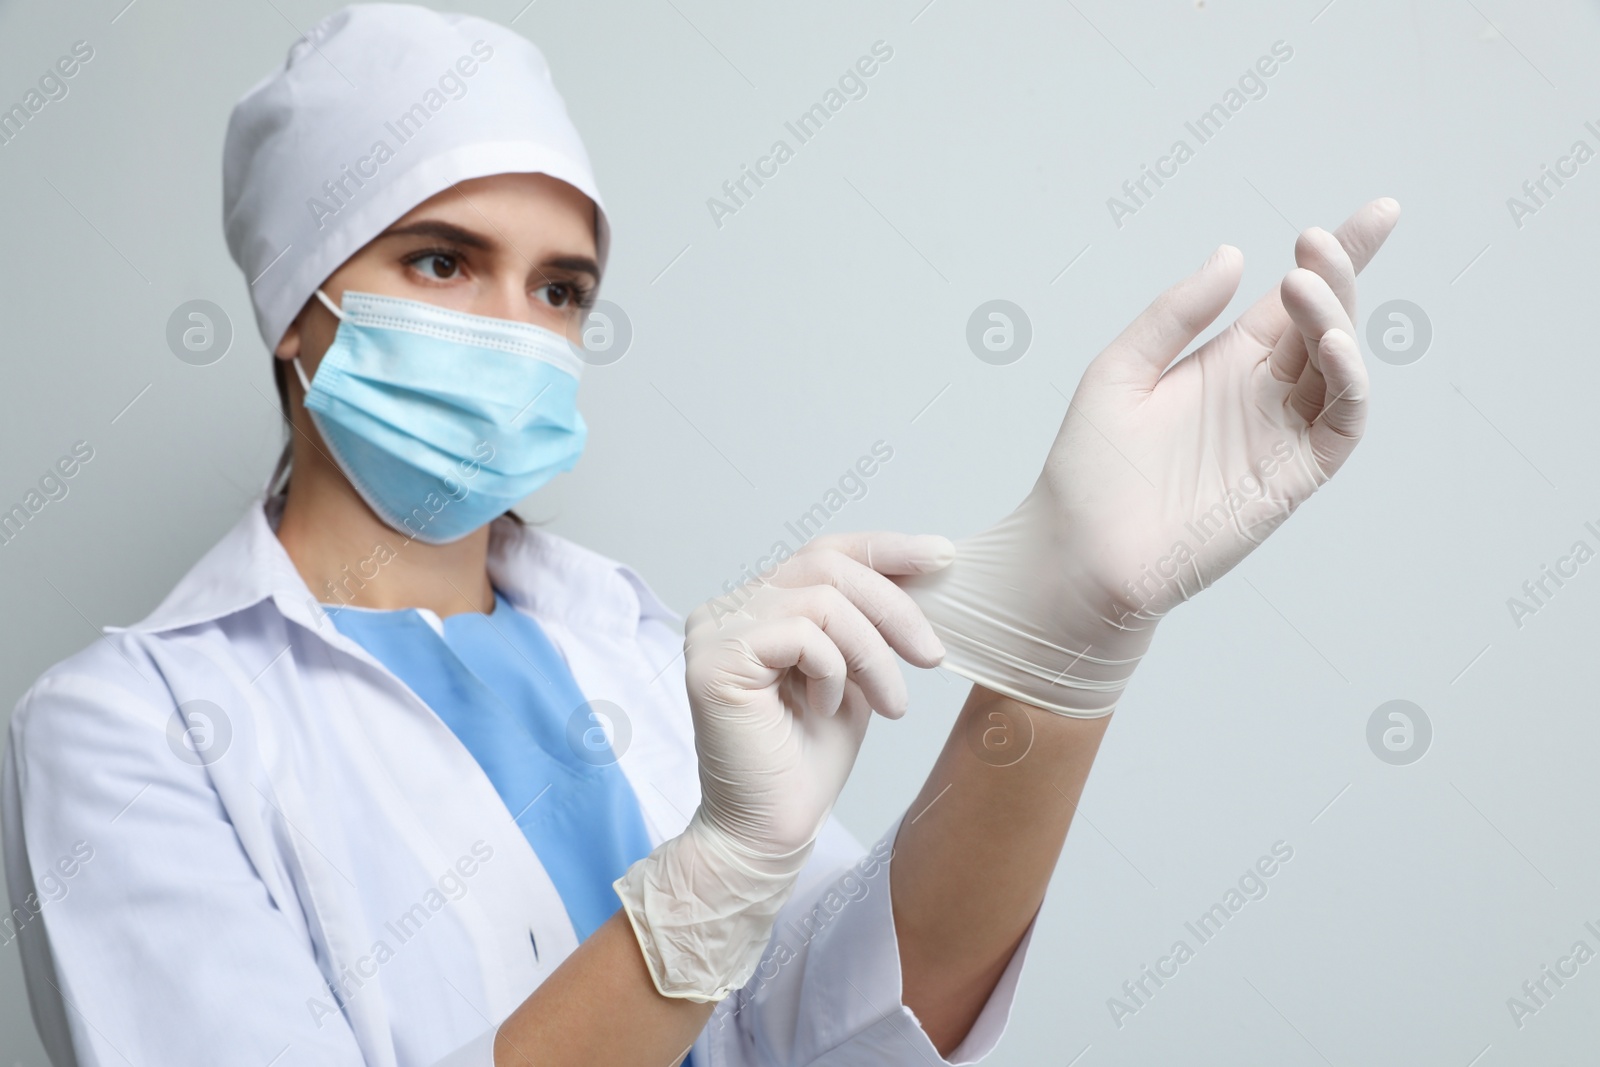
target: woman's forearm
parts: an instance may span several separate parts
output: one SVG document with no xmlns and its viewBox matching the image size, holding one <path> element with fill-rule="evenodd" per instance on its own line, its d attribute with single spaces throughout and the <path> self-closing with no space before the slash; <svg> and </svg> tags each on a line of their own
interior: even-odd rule
<svg viewBox="0 0 1600 1067">
<path fill-rule="evenodd" d="M 627 917 L 619 910 L 587 939 L 500 1026 L 494 1048 L 495 1067 L 544 1067 L 551 1064 L 609 1064 L 666 1067 L 679 1061 L 707 1023 L 714 1005 L 665 997 L 656 990 Z"/>
<path fill-rule="evenodd" d="M 891 897 L 902 971 L 902 997 L 941 1054 L 948 1055 L 964 1038 L 989 998 L 1042 901 L 1085 782 L 1110 718 L 1074 718 L 1047 712 L 974 686 L 937 762 L 898 830 L 891 867 Z"/>
</svg>

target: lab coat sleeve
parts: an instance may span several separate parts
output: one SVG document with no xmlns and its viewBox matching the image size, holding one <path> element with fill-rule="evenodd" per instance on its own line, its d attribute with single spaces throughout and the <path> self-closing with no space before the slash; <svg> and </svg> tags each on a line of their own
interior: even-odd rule
<svg viewBox="0 0 1600 1067">
<path fill-rule="evenodd" d="M 432 1067 L 495 1067 L 494 1049 L 498 1028 L 490 1028 L 451 1054 L 433 1064 Z"/>
<path fill-rule="evenodd" d="M 992 1051 L 1004 1031 L 1033 929 L 1031 923 L 972 1029 L 947 1059 L 940 1056 L 913 1012 L 903 1004 L 899 953 L 890 900 L 890 858 L 900 819 L 866 852 L 831 818 L 819 840 L 809 873 L 779 917 L 769 947 L 749 984 L 718 1006 L 706 1033 L 711 1067 L 917 1067 L 977 1063 Z"/>
<path fill-rule="evenodd" d="M 309 939 L 278 907 L 247 857 L 204 768 L 178 756 L 169 723 L 176 709 L 154 666 L 129 642 L 112 637 L 90 649 L 93 670 L 53 669 L 23 696 L 13 717 L 3 772 L 4 842 L 12 923 L 1 933 L 20 942 L 33 1016 L 54 1067 L 142 1064 L 358 1067 L 366 1062 L 342 1013 L 314 1015 L 309 1004 L 329 997 Z"/>
</svg>

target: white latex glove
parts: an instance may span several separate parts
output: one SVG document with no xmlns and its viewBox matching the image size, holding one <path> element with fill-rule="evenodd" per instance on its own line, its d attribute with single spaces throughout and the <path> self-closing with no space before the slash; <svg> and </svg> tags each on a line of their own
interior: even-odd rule
<svg viewBox="0 0 1600 1067">
<path fill-rule="evenodd" d="M 848 776 L 873 710 L 893 719 L 904 715 L 909 697 L 894 653 L 917 666 L 932 667 L 942 659 L 944 649 L 913 600 L 883 575 L 917 575 L 946 567 L 954 557 L 954 546 L 942 536 L 879 533 L 817 539 L 781 566 L 771 581 L 697 607 L 686 622 L 686 671 L 703 797 L 684 834 L 662 844 L 615 883 L 657 988 L 663 995 L 703 1002 L 718 1001 L 747 982 L 769 941 L 773 924 Z"/>
<path fill-rule="evenodd" d="M 1199 270 L 1164 293 L 1087 367 L 1034 489 L 1014 513 L 986 532 L 957 543 L 957 562 L 937 575 L 902 580 L 949 650 L 944 666 L 996 692 L 1066 716 L 1094 717 L 1111 713 L 1161 617 L 1233 568 L 1340 467 L 1360 439 L 1367 413 L 1368 381 L 1355 334 L 1355 278 L 1398 222 L 1399 204 L 1387 198 L 1367 203 L 1332 234 L 1316 228 L 1302 232 L 1294 250 L 1299 267 L 1228 327 L 1174 366 L 1173 361 L 1226 307 L 1240 283 L 1242 254 L 1224 244 Z"/>
</svg>

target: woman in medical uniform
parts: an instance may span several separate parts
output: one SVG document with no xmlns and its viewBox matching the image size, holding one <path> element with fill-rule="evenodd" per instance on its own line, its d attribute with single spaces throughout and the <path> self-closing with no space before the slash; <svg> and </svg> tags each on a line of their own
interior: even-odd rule
<svg viewBox="0 0 1600 1067">
<path fill-rule="evenodd" d="M 1048 469 L 1017 519 L 956 549 L 942 537 L 875 534 L 815 540 L 760 583 L 679 620 L 631 569 L 520 521 L 509 509 L 576 461 L 587 434 L 575 400 L 585 350 L 576 342 L 606 262 L 610 229 L 585 153 L 536 47 L 498 24 L 406 5 L 353 5 L 321 21 L 234 108 L 224 156 L 225 234 L 249 286 L 293 439 L 261 496 L 151 614 L 50 669 L 24 696 L 13 719 L 2 784 L 7 881 L 35 1019 L 53 1063 L 317 1065 L 542 1064 L 911 1064 L 976 1062 L 999 1040 L 1038 908 L 1109 712 L 1166 604 L 1148 586 L 1115 631 L 1143 637 L 1098 654 L 1080 622 L 1099 616 L 1036 552 L 1040 528 L 1107 522 L 1073 512 Z M 829 816 L 873 710 L 897 718 L 907 707 L 896 656 L 922 667 L 951 665 L 978 682 L 921 797 L 867 849 Z M 1371 206 L 1359 224 L 1302 238 L 1314 281 L 1258 313 L 1272 358 L 1320 364 L 1331 386 L 1350 369 L 1349 284 L 1394 220 Z M 1237 258 L 1223 255 L 1136 323 L 1119 356 L 1181 347 L 1228 302 Z M 1189 572 L 1210 579 L 1237 560 L 1217 557 Z M 1008 602 L 1025 585 L 1052 595 Z M 1005 644 L 1025 633 L 1038 657 Z"/>
</svg>

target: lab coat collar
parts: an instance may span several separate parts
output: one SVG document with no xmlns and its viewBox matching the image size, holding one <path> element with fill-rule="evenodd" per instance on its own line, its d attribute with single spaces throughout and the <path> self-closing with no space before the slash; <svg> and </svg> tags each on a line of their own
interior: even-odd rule
<svg viewBox="0 0 1600 1067">
<path fill-rule="evenodd" d="M 662 602 L 632 569 L 551 533 L 501 516 L 491 522 L 488 568 L 491 581 L 514 606 L 542 618 L 622 633 L 632 632 L 644 618 L 657 618 L 674 625 L 682 619 Z M 235 525 L 197 562 L 148 616 L 130 626 L 106 626 L 105 632 L 157 633 L 206 623 L 243 610 L 271 597 L 285 616 L 318 631 L 322 611 L 274 532 L 286 497 L 261 492 Z"/>
</svg>

